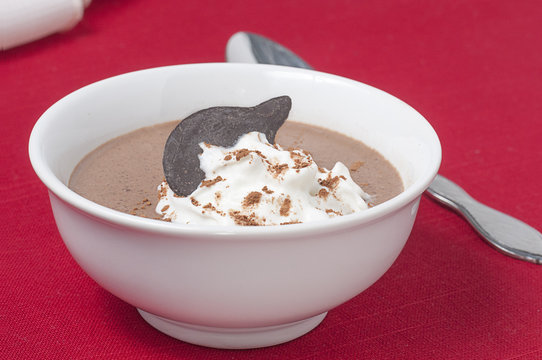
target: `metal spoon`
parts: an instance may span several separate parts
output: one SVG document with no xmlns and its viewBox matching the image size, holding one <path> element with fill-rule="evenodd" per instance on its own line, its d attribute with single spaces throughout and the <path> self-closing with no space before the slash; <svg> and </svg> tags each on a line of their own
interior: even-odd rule
<svg viewBox="0 0 542 360">
<path fill-rule="evenodd" d="M 460 187 L 451 181 L 438 174 L 427 191 L 431 197 L 461 214 L 487 242 L 505 254 L 523 260 L 542 265 L 542 234 L 534 228 L 519 220 L 482 204 L 471 197 Z M 229 39 L 226 49 L 226 61 L 231 62 L 257 63 L 281 65 L 311 69 L 313 68 L 291 51 L 283 46 L 264 37 L 253 33 L 243 32 L 238 32 Z"/>
</svg>

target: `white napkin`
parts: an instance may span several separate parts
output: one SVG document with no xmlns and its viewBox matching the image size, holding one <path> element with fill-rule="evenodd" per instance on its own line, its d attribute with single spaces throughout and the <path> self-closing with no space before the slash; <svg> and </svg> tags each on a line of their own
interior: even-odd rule
<svg viewBox="0 0 542 360">
<path fill-rule="evenodd" d="M 30 42 L 60 31 L 65 31 L 70 29 L 81 20 L 85 8 L 90 4 L 91 0 L 0 0 L 0 49 L 5 50 L 25 43 Z"/>
</svg>

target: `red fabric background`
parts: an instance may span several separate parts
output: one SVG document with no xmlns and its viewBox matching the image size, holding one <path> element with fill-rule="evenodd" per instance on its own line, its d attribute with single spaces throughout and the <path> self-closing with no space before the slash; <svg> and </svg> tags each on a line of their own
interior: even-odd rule
<svg viewBox="0 0 542 360">
<path fill-rule="evenodd" d="M 329 313 L 323 323 L 308 335 L 281 346 L 245 351 L 229 351 L 203 348 L 175 340 L 149 327 L 133 308 L 100 288 L 78 267 L 65 248 L 55 226 L 45 189 L 31 169 L 26 146 L 33 123 L 49 106 L 68 93 L 97 80 L 133 70 L 172 64 L 223 61 L 226 40 L 239 29 L 261 33 L 293 49 L 318 70 L 339 74 L 373 85 L 401 98 L 422 113 L 434 126 L 444 146 L 441 173 L 455 180 L 477 198 L 542 230 L 542 162 L 542 6 L 539 1 L 434 0 L 298 1 L 190 1 L 94 0 L 75 29 L 0 53 L 0 160 L 1 237 L 0 258 L 0 358 L 71 359 L 348 359 L 359 358 L 382 359 L 521 359 L 542 358 L 542 267 L 503 256 L 483 242 L 460 217 L 424 197 L 415 226 L 406 247 L 392 268 L 373 287 Z"/>
</svg>

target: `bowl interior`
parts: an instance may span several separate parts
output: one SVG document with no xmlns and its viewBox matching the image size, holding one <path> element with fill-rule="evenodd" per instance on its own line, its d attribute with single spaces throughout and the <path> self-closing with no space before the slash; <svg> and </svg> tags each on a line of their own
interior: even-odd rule
<svg viewBox="0 0 542 360">
<path fill-rule="evenodd" d="M 75 166 L 87 153 L 111 138 L 141 127 L 184 118 L 194 112 L 212 106 L 253 106 L 274 96 L 289 95 L 292 99 L 292 109 L 289 118 L 295 121 L 317 125 L 337 131 L 362 141 L 380 152 L 398 169 L 405 186 L 405 193 L 422 193 L 438 170 L 441 155 L 439 141 L 434 131 L 421 115 L 405 103 L 386 93 L 370 86 L 344 78 L 314 71 L 279 66 L 239 64 L 193 64 L 150 69 L 122 75 L 89 85 L 63 98 L 48 110 L 37 122 L 30 140 L 30 158 L 37 173 L 50 190 L 65 200 L 70 196 L 66 185 Z"/>
</svg>

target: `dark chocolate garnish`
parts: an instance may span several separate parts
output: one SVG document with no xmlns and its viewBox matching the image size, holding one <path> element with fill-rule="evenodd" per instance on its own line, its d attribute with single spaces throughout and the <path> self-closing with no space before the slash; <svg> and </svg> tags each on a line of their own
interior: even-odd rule
<svg viewBox="0 0 542 360">
<path fill-rule="evenodd" d="M 291 99 L 287 96 L 281 96 L 269 100 L 253 107 L 214 107 L 198 111 L 181 121 L 168 137 L 164 150 L 163 159 L 163 168 L 166 181 L 174 193 L 180 196 L 187 196 L 192 193 L 205 178 L 205 173 L 201 170 L 198 157 L 203 151 L 198 144 L 202 142 L 216 146 L 229 147 L 233 146 L 242 135 L 253 131 L 257 131 L 265 134 L 268 141 L 273 144 L 276 133 L 287 117 L 291 108 Z"/>
</svg>

